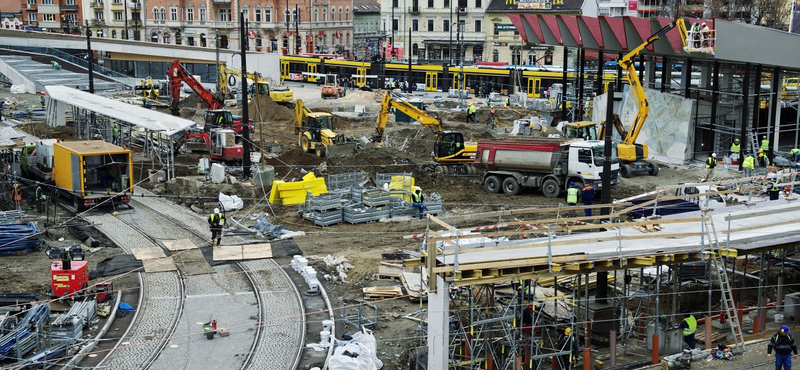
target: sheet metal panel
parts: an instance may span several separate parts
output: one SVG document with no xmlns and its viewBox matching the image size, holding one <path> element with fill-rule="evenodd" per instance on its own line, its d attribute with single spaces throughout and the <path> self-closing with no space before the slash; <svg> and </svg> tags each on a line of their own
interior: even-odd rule
<svg viewBox="0 0 800 370">
<path fill-rule="evenodd" d="M 125 103 L 68 87 L 56 85 L 45 86 L 45 91 L 50 98 L 77 107 L 84 109 L 155 132 L 162 132 L 169 135 L 183 131 L 196 124 L 193 121 L 152 110 Z M 56 114 L 63 114 L 64 110 L 60 109 Z"/>
</svg>

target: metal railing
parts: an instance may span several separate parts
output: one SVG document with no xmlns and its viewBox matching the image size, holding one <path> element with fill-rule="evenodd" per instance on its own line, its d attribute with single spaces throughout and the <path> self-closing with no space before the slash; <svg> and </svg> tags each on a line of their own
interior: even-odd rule
<svg viewBox="0 0 800 370">
<path fill-rule="evenodd" d="M 89 64 L 87 60 L 73 56 L 60 50 L 52 48 L 31 47 L 23 46 L 9 46 L 4 46 L 5 49 L 10 49 L 48 55 L 56 57 L 65 61 L 82 67 L 88 69 Z M 117 72 L 94 63 L 92 66 L 93 72 L 104 76 L 130 87 L 137 85 L 137 80 L 124 74 Z"/>
</svg>

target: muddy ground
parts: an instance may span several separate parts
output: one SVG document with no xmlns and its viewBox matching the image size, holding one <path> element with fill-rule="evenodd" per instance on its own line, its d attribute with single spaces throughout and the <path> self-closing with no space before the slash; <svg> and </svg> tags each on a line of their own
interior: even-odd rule
<svg viewBox="0 0 800 370">
<path fill-rule="evenodd" d="M 401 124 L 390 121 L 386 130 L 388 147 L 377 147 L 367 142 L 375 130 L 375 120 L 381 92 L 350 91 L 345 98 L 325 100 L 320 98 L 318 87 L 291 85 L 296 99 L 302 99 L 309 109 L 335 112 L 337 130 L 365 143 L 355 154 L 337 158 L 320 158 L 310 153 L 302 153 L 297 144 L 293 111 L 270 100 L 256 102 L 250 106 L 251 115 L 257 123 L 256 131 L 251 137 L 255 144 L 264 143 L 273 153 L 264 156 L 265 163 L 275 167 L 276 179 L 295 180 L 312 171 L 318 176 L 359 171 L 372 178 L 377 173 L 411 173 L 425 193 L 436 192 L 442 196 L 448 214 L 455 215 L 525 207 L 551 207 L 564 203 L 564 199 L 549 199 L 536 192 L 527 191 L 512 197 L 501 194 L 489 194 L 475 181 L 422 171 L 421 165 L 430 160 L 433 136 L 431 131 L 417 124 Z M 163 194 L 171 194 L 215 196 L 219 191 L 240 196 L 246 200 L 244 210 L 234 213 L 247 221 L 251 215 L 262 212 L 270 216 L 269 221 L 307 234 L 294 240 L 306 256 L 345 256 L 354 267 L 347 274 L 346 281 L 325 282 L 334 308 L 363 300 L 362 287 L 400 285 L 398 281 L 377 279 L 377 267 L 382 259 L 381 254 L 404 249 L 416 251 L 420 248 L 419 242 L 402 239 L 405 234 L 425 232 L 426 225 L 423 221 L 411 220 L 401 222 L 334 225 L 323 229 L 299 218 L 297 206 L 268 205 L 264 200 L 266 194 L 261 188 L 230 184 L 214 185 L 208 183 L 198 190 L 182 187 L 175 183 L 153 184 L 137 178 L 138 185 Z M 379 329 L 375 331 L 379 347 L 379 355 L 388 370 L 407 369 L 409 349 L 418 345 L 417 322 L 403 317 L 420 309 L 420 304 L 403 298 L 370 303 L 380 309 Z M 49 263 L 41 252 L 25 256 L 1 257 L 0 265 L 5 273 L 2 293 L 43 293 L 47 287 Z M 649 191 L 659 186 L 700 180 L 706 173 L 699 162 L 677 166 L 664 165 L 656 178 L 647 175 L 621 179 L 620 186 L 611 192 L 612 198 L 619 199 Z M 446 127 L 463 132 L 467 140 L 482 140 L 505 137 L 504 129 L 492 130 L 482 123 L 466 124 L 464 111 L 442 108 L 430 100 L 429 112 L 440 117 Z M 71 128 L 50 129 L 39 123 L 22 122 L 21 128 L 33 134 L 71 139 Z M 182 101 L 181 116 L 201 122 L 206 110 L 197 108 L 199 101 L 195 96 Z M 77 242 L 66 232 L 53 231 L 44 240 L 49 244 L 66 245 Z M 529 115 L 519 110 L 501 108 L 498 113 L 501 121 L 509 123 Z M 110 254 L 119 253 L 117 248 L 104 248 L 87 257 L 95 264 Z M 184 153 L 175 157 L 182 164 L 195 165 L 202 154 Z M 474 99 L 480 107 L 478 114 L 479 120 L 485 121 L 489 110 L 478 99 Z M 361 115 L 351 112 L 355 104 L 364 105 L 371 114 Z M 734 177 L 737 173 L 719 168 L 717 178 Z M 150 164 L 142 162 L 135 169 L 135 174 L 146 173 Z M 459 227 L 475 224 L 486 224 L 486 220 L 454 224 Z M 15 95 L 18 101 L 38 99 L 34 96 Z M 0 99 L 8 95 L 8 88 L 0 88 Z M 327 270 L 318 259 L 316 265 L 322 272 Z M 182 201 L 188 207 L 192 201 Z M 190 174 L 194 171 L 190 168 L 185 171 Z M 233 108 L 235 115 L 240 109 Z"/>
</svg>

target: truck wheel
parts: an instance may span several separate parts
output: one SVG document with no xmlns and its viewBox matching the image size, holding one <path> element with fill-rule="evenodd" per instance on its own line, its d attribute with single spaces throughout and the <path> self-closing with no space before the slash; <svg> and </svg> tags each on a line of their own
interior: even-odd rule
<svg viewBox="0 0 800 370">
<path fill-rule="evenodd" d="M 507 177 L 507 178 L 503 180 L 502 187 L 505 194 L 513 196 L 514 195 L 518 194 L 520 186 L 516 179 L 513 177 Z"/>
<path fill-rule="evenodd" d="M 555 198 L 559 196 L 560 190 L 558 183 L 555 179 L 551 178 L 545 180 L 543 184 L 541 189 L 543 194 L 547 197 L 551 198 Z"/>
<path fill-rule="evenodd" d="M 631 175 L 631 169 L 628 165 L 624 164 L 620 166 L 620 175 L 625 178 L 629 178 Z"/>
<path fill-rule="evenodd" d="M 73 207 L 75 208 L 76 212 L 78 212 L 82 211 L 82 202 L 80 202 L 79 197 L 75 196 L 72 197 L 73 201 Z"/>
<path fill-rule="evenodd" d="M 648 172 L 651 176 L 657 176 L 659 172 L 659 168 L 658 164 L 653 162 L 653 163 L 650 164 L 650 168 Z"/>
<path fill-rule="evenodd" d="M 302 135 L 300 145 L 303 151 L 305 152 L 309 152 L 311 151 L 310 142 L 308 138 Z"/>
<path fill-rule="evenodd" d="M 320 145 L 315 148 L 315 152 L 318 157 L 324 157 L 326 153 L 325 148 L 324 146 Z"/>
<path fill-rule="evenodd" d="M 500 179 L 496 176 L 492 175 L 492 176 L 487 177 L 484 184 L 485 188 L 485 190 L 489 193 L 497 193 L 500 189 L 501 184 Z"/>
</svg>

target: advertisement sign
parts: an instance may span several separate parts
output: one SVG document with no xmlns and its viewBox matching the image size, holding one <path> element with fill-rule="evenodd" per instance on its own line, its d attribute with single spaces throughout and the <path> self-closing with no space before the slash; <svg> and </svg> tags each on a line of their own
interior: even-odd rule
<svg viewBox="0 0 800 370">
<path fill-rule="evenodd" d="M 628 10 L 631 11 L 636 11 L 638 8 L 638 0 L 629 0 L 628 5 Z"/>
<path fill-rule="evenodd" d="M 552 5 L 551 0 L 517 0 L 517 9 L 551 9 Z"/>
</svg>

